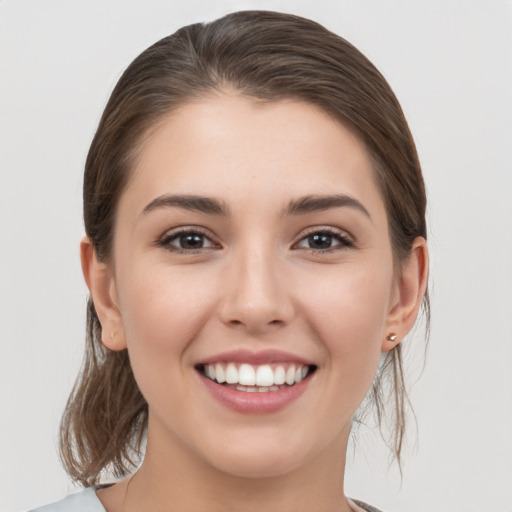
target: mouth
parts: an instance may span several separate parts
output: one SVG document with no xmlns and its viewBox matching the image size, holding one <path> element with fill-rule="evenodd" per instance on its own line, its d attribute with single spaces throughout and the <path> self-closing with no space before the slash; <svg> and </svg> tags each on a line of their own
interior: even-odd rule
<svg viewBox="0 0 512 512">
<path fill-rule="evenodd" d="M 196 370 L 204 377 L 221 386 L 245 393 L 273 393 L 292 388 L 313 375 L 317 367 L 313 365 L 289 362 L 261 364 L 257 365 L 235 362 L 220 362 L 213 364 L 196 364 Z"/>
</svg>

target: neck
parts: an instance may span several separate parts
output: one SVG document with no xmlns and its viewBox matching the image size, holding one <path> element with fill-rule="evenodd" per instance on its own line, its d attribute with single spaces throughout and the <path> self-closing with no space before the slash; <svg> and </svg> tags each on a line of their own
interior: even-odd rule
<svg viewBox="0 0 512 512">
<path fill-rule="evenodd" d="M 342 512 L 351 510 L 344 496 L 343 484 L 346 450 L 349 431 L 340 439 L 335 440 L 313 459 L 283 474 L 270 476 L 244 477 L 227 473 L 214 467 L 179 445 L 154 442 L 151 427 L 148 433 L 148 443 L 144 463 L 125 488 L 122 512 L 167 512 L 175 510 L 223 512 L 231 510 L 239 512 L 253 512 L 264 510 L 278 510 L 282 512 L 296 512 L 302 510 L 312 510 L 324 512 Z"/>
</svg>

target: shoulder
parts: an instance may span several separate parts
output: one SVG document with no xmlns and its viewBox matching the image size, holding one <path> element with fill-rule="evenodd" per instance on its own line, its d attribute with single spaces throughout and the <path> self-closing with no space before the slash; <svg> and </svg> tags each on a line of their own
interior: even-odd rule
<svg viewBox="0 0 512 512">
<path fill-rule="evenodd" d="M 382 512 L 381 510 L 366 503 L 359 500 L 352 499 L 351 501 L 349 498 L 349 503 L 353 508 L 354 512 Z"/>
<path fill-rule="evenodd" d="M 68 496 L 62 500 L 57 502 L 34 509 L 29 512 L 106 512 L 96 495 L 96 487 L 89 487 L 80 492 Z"/>
</svg>

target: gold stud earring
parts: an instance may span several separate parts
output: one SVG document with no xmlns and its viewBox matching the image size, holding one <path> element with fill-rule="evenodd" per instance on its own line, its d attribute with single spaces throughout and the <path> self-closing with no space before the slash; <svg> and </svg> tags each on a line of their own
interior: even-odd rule
<svg viewBox="0 0 512 512">
<path fill-rule="evenodd" d="M 388 341 L 395 342 L 397 339 L 397 335 L 394 333 L 392 333 L 388 335 L 387 338 Z"/>
<path fill-rule="evenodd" d="M 110 334 L 110 338 L 113 339 L 114 339 L 116 335 L 115 332 L 111 332 Z"/>
</svg>

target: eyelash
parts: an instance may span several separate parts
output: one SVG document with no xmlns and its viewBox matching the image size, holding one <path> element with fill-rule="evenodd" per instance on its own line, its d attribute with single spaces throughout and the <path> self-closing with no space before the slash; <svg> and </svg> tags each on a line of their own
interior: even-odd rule
<svg viewBox="0 0 512 512">
<path fill-rule="evenodd" d="M 340 243 L 326 249 L 306 247 L 302 249 L 310 252 L 323 254 L 348 249 L 354 247 L 354 243 L 343 231 L 328 227 L 314 227 L 309 230 L 300 240 L 294 247 L 296 247 L 302 242 L 315 235 L 322 235 L 327 236 Z"/>
<path fill-rule="evenodd" d="M 205 249 L 209 249 L 213 247 L 219 247 L 219 245 L 212 241 L 212 237 L 210 236 L 204 231 L 199 228 L 183 227 L 169 233 L 164 234 L 157 242 L 158 245 L 172 252 L 187 254 L 198 254 L 204 252 Z M 210 247 L 201 247 L 197 249 L 187 249 L 173 246 L 171 242 L 176 241 L 185 236 L 201 236 L 203 240 L 207 240 L 211 245 Z"/>
<path fill-rule="evenodd" d="M 185 227 L 165 234 L 157 241 L 157 245 L 164 248 L 169 251 L 184 254 L 198 254 L 203 252 L 212 248 L 220 248 L 220 245 L 216 244 L 208 234 L 199 228 Z M 310 252 L 323 254 L 343 250 L 354 247 L 353 241 L 341 231 L 333 228 L 315 228 L 310 229 L 297 243 L 293 245 L 293 248 L 302 249 Z M 304 247 L 302 248 L 298 247 L 300 243 L 316 235 L 326 236 L 340 243 L 331 247 L 325 248 Z M 172 242 L 176 241 L 185 236 L 196 236 L 201 237 L 203 244 L 206 240 L 210 245 L 207 247 L 201 247 L 197 249 L 189 249 L 173 246 Z"/>
</svg>

